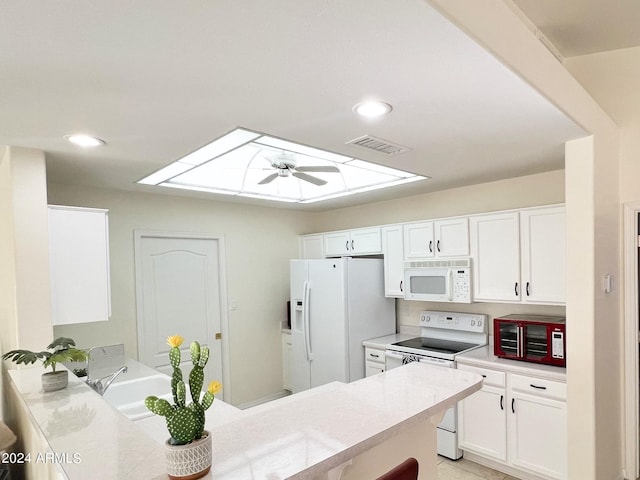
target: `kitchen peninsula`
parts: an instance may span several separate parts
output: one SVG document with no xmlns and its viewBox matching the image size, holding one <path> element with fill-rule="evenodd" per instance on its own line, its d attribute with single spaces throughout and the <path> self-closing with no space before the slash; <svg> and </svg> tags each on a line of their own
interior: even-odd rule
<svg viewBox="0 0 640 480">
<path fill-rule="evenodd" d="M 436 461 L 436 426 L 443 412 L 453 404 L 480 389 L 483 378 L 475 373 L 435 367 L 415 362 L 396 369 L 347 384 L 335 382 L 242 411 L 216 400 L 211 409 L 221 417 L 206 424 L 213 436 L 213 466 L 206 479 L 312 479 L 325 480 L 374 478 L 412 455 L 420 461 L 421 478 L 435 478 Z M 129 420 L 78 379 L 71 378 L 68 389 L 46 394 L 41 393 L 39 382 L 40 368 L 9 371 L 10 395 L 19 408 L 27 409 L 36 429 L 44 440 L 43 446 L 59 460 L 45 478 L 113 480 L 127 479 L 158 480 L 166 478 L 162 443 L 168 434 L 163 431 L 163 438 L 157 438 L 157 425 L 149 426 Z M 144 421 L 154 420 L 163 425 L 162 417 L 147 417 Z M 32 458 L 42 452 L 31 451 Z"/>
</svg>

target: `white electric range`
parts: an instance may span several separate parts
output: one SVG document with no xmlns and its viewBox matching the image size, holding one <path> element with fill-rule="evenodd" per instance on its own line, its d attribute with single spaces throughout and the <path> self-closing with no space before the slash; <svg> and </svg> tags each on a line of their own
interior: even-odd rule
<svg viewBox="0 0 640 480">
<path fill-rule="evenodd" d="M 392 369 L 414 361 L 424 362 L 448 368 L 456 368 L 455 356 L 483 346 L 488 343 L 487 324 L 486 315 L 465 313 L 430 311 L 423 311 L 420 315 L 421 336 L 387 345 L 385 355 L 385 370 Z M 438 454 L 454 459 L 462 458 L 462 451 L 458 448 L 457 433 L 457 407 L 453 407 L 446 412 L 442 421 L 438 426 L 437 435 Z"/>
</svg>

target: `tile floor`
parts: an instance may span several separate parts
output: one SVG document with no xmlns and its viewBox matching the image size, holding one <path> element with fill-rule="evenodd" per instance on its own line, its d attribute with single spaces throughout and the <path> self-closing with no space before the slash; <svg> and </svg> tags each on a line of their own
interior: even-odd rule
<svg viewBox="0 0 640 480">
<path fill-rule="evenodd" d="M 438 457 L 438 480 L 518 480 L 516 477 L 493 470 L 463 458 L 457 461 L 450 460 L 444 457 Z"/>
</svg>

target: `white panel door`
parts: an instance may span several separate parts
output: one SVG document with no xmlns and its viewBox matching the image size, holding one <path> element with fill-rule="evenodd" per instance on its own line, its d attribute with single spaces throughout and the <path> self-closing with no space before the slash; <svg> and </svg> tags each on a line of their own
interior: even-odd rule
<svg viewBox="0 0 640 480">
<path fill-rule="evenodd" d="M 520 280 L 519 223 L 518 212 L 503 213 L 473 216 L 470 219 L 471 255 L 473 259 L 474 301 L 493 301 L 520 302 L 522 287 Z"/>
<path fill-rule="evenodd" d="M 186 384 L 192 366 L 189 350 L 190 343 L 194 340 L 210 348 L 210 357 L 205 370 L 205 385 L 214 380 L 223 381 L 222 351 L 221 334 L 221 300 L 219 252 L 219 240 L 198 238 L 178 238 L 142 236 L 136 249 L 136 270 L 138 313 L 138 340 L 140 361 L 164 373 L 171 374 L 172 368 L 169 362 L 166 340 L 169 335 L 181 335 L 185 340 L 182 346 L 182 368 Z"/>
<path fill-rule="evenodd" d="M 564 206 L 527 210 L 520 213 L 522 261 L 523 300 L 528 303 L 566 303 L 566 218 Z"/>
</svg>

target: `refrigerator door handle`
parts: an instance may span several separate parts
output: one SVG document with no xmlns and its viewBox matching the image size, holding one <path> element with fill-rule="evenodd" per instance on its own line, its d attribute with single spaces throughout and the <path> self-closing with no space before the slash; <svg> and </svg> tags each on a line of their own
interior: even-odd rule
<svg viewBox="0 0 640 480">
<path fill-rule="evenodd" d="M 310 290 L 310 286 L 308 281 L 304 282 L 303 305 L 304 338 L 305 344 L 305 349 L 307 360 L 311 361 L 313 356 L 311 349 L 310 338 L 310 317 L 309 308 Z"/>
</svg>

